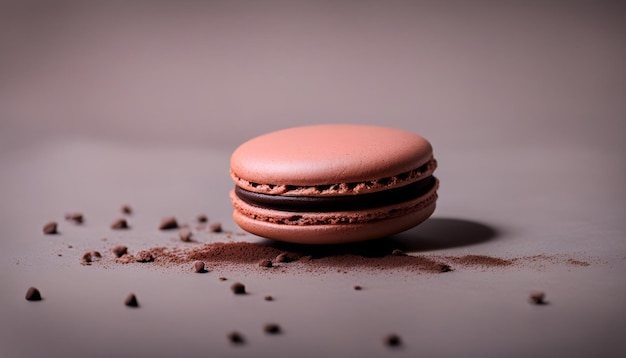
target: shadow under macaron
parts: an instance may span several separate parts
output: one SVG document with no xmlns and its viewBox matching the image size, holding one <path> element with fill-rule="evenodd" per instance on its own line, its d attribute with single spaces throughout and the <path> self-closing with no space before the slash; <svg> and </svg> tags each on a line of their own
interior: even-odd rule
<svg viewBox="0 0 626 358">
<path fill-rule="evenodd" d="M 342 255 L 352 255 L 366 257 L 382 257 L 390 254 L 395 250 L 401 250 L 407 253 L 432 251 L 479 244 L 496 239 L 500 234 L 498 230 L 486 224 L 463 219 L 432 217 L 416 227 L 401 233 L 392 236 L 374 240 L 347 244 L 327 245 L 298 244 L 269 240 L 265 240 L 263 244 L 282 250 L 290 252 L 296 252 L 314 259 Z"/>
<path fill-rule="evenodd" d="M 392 245 L 396 246 L 399 249 L 408 252 L 419 252 L 434 251 L 452 248 L 476 245 L 497 239 L 501 235 L 501 231 L 488 224 L 465 219 L 451 218 L 432 217 L 419 225 L 413 228 L 385 239 Z"/>
</svg>

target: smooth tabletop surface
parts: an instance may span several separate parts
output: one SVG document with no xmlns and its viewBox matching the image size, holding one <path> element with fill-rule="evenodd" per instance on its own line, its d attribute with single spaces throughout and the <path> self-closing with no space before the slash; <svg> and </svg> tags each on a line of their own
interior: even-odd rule
<svg viewBox="0 0 626 358">
<path fill-rule="evenodd" d="M 314 3 L 310 2 L 242 5 L 181 3 L 52 5 L 43 3 L 0 3 L 0 288 L 0 357 L 148 356 L 166 357 L 191 355 L 265 357 L 591 357 L 623 357 L 626 353 L 626 279 L 626 160 L 626 31 L 623 5 L 616 2 L 533 4 L 522 2 L 464 4 L 389 2 Z M 518 264 L 500 268 L 458 265 L 454 271 L 437 274 L 355 267 L 319 271 L 297 264 L 269 272 L 255 265 L 236 267 L 215 263 L 205 275 L 173 267 L 105 262 L 81 266 L 82 253 L 94 249 L 108 255 L 112 246 L 122 243 L 137 250 L 159 246 L 181 247 L 175 232 L 158 231 L 159 220 L 170 215 L 190 225 L 201 212 L 222 225 L 226 233 L 197 233 L 197 242 L 267 242 L 236 227 L 231 217 L 229 161 L 232 151 L 247 139 L 279 128 L 330 122 L 359 123 L 394 127 L 421 134 L 431 142 L 438 162 L 439 200 L 434 215 L 422 225 L 385 240 L 412 255 L 454 256 L 477 255 L 519 259 Z M 122 204 L 131 204 L 130 231 L 110 230 Z M 531 291 L 544 290 L 548 304 L 537 306 L 527 300 Z M 228 287 L 236 280 L 246 284 L 249 295 L 235 297 Z M 42 302 L 28 302 L 23 298 L 30 285 L 42 291 Z M 404 345 L 394 350 L 382 341 L 392 332 L 401 336 Z M 246 337 L 245 345 L 233 346 L 225 336 L 236 329 Z M 85 214 L 84 225 L 69 224 L 63 215 L 76 211 Z M 42 226 L 49 221 L 58 221 L 60 235 L 43 235 Z M 141 306 L 133 310 L 122 304 L 129 291 L 136 294 Z M 283 334 L 266 335 L 264 324 L 279 323 Z"/>
</svg>

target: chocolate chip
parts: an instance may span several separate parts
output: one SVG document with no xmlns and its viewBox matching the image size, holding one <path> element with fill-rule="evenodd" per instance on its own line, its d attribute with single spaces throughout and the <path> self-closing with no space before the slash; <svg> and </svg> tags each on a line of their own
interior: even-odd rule
<svg viewBox="0 0 626 358">
<path fill-rule="evenodd" d="M 128 295 L 125 300 L 125 305 L 129 307 L 135 307 L 135 308 L 139 306 L 139 304 L 135 295 L 135 294 L 132 293 Z"/>
<path fill-rule="evenodd" d="M 88 251 L 83 254 L 81 259 L 83 263 L 88 264 L 101 258 L 101 254 L 97 251 Z"/>
<path fill-rule="evenodd" d="M 191 241 L 192 233 L 191 231 L 187 229 L 184 229 L 179 232 L 179 237 L 181 241 L 185 242 L 189 242 Z"/>
<path fill-rule="evenodd" d="M 30 287 L 27 291 L 26 296 L 25 294 L 25 299 L 29 301 L 38 301 L 42 300 L 42 298 L 40 292 L 37 288 L 33 287 Z"/>
<path fill-rule="evenodd" d="M 169 230 L 178 228 L 178 224 L 176 219 L 174 218 L 176 217 L 167 217 L 162 219 L 159 225 L 159 229 L 162 230 Z"/>
<path fill-rule="evenodd" d="M 218 233 L 223 231 L 222 226 L 220 222 L 218 222 L 211 224 L 209 227 L 209 231 L 211 232 Z"/>
<path fill-rule="evenodd" d="M 149 250 L 140 250 L 135 256 L 135 260 L 138 262 L 150 262 L 154 261 L 154 257 L 153 256 Z"/>
<path fill-rule="evenodd" d="M 120 210 L 123 214 L 128 215 L 132 214 L 133 211 L 130 205 L 123 205 L 120 209 Z"/>
<path fill-rule="evenodd" d="M 354 288 L 354 290 L 362 290 L 362 287 L 359 285 L 355 285 Z"/>
<path fill-rule="evenodd" d="M 111 229 L 118 230 L 127 229 L 129 228 L 128 224 L 126 220 L 122 218 L 118 219 L 111 224 Z"/>
<path fill-rule="evenodd" d="M 127 247 L 123 245 L 118 245 L 113 248 L 112 251 L 116 257 L 120 258 L 122 256 L 127 253 Z"/>
<path fill-rule="evenodd" d="M 277 255 L 274 261 L 277 262 L 282 263 L 286 263 L 294 261 L 296 259 L 291 255 L 290 255 L 287 253 L 280 253 L 282 254 Z"/>
<path fill-rule="evenodd" d="M 82 224 L 84 220 L 84 218 L 82 214 L 77 212 L 75 213 L 69 213 L 65 215 L 65 219 L 68 221 L 71 221 L 77 224 Z"/>
<path fill-rule="evenodd" d="M 269 301 L 273 301 L 273 296 L 269 295 L 268 295 L 264 297 L 264 300 Z"/>
<path fill-rule="evenodd" d="M 403 251 L 398 249 L 394 249 L 391 254 L 394 256 L 407 256 L 407 254 Z"/>
<path fill-rule="evenodd" d="M 535 291 L 531 293 L 529 297 L 530 302 L 536 305 L 542 305 L 546 304 L 545 297 L 545 293 L 541 291 Z"/>
<path fill-rule="evenodd" d="M 267 268 L 271 268 L 273 265 L 271 260 L 266 259 L 259 261 L 259 266 Z"/>
<path fill-rule="evenodd" d="M 241 283 L 237 282 L 233 284 L 232 284 L 230 288 L 233 293 L 238 295 L 245 294 L 246 294 L 246 290 L 244 285 Z"/>
<path fill-rule="evenodd" d="M 208 218 L 205 214 L 201 214 L 197 216 L 197 221 L 200 223 L 204 223 L 208 222 Z"/>
<path fill-rule="evenodd" d="M 43 228 L 43 233 L 49 235 L 58 234 L 57 227 L 57 223 L 55 222 L 48 222 Z"/>
<path fill-rule="evenodd" d="M 219 280 L 221 281 L 225 281 L 228 279 L 225 277 L 219 277 Z"/>
<path fill-rule="evenodd" d="M 391 334 L 387 336 L 386 336 L 384 340 L 385 344 L 388 346 L 393 347 L 397 347 L 401 345 L 402 343 L 401 338 L 396 334 Z"/>
<path fill-rule="evenodd" d="M 193 268 L 194 272 L 199 273 L 203 273 L 207 272 L 205 267 L 205 263 L 202 261 L 195 261 L 193 265 Z"/>
<path fill-rule="evenodd" d="M 245 343 L 245 339 L 244 338 L 239 332 L 234 331 L 227 334 L 227 338 L 229 339 L 231 343 L 237 344 L 241 344 Z"/>
<path fill-rule="evenodd" d="M 281 329 L 279 325 L 274 323 L 269 323 L 264 326 L 264 330 L 266 333 L 275 334 L 281 333 Z"/>
</svg>

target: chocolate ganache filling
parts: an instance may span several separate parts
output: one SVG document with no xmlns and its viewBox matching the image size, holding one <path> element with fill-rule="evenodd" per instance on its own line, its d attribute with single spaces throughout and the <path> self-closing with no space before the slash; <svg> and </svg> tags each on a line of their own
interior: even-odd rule
<svg viewBox="0 0 626 358">
<path fill-rule="evenodd" d="M 436 180 L 432 175 L 416 182 L 403 186 L 387 190 L 372 193 L 352 195 L 319 197 L 301 196 L 285 196 L 264 194 L 248 191 L 239 187 L 235 187 L 235 193 L 242 200 L 251 205 L 276 210 L 298 212 L 329 212 L 359 210 L 385 206 L 400 203 L 420 197 L 432 189 L 436 184 Z"/>
</svg>

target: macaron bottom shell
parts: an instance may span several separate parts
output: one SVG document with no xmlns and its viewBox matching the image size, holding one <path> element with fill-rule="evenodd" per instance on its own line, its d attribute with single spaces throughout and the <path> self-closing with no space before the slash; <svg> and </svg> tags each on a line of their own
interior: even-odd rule
<svg viewBox="0 0 626 358">
<path fill-rule="evenodd" d="M 274 240 L 300 244 L 340 244 L 371 240 L 390 236 L 407 230 L 418 225 L 431 216 L 435 209 L 435 202 L 420 210 L 407 215 L 368 223 L 332 225 L 311 225 L 305 226 L 277 224 L 255 220 L 236 211 L 233 215 L 234 220 L 242 229 L 255 235 Z"/>
</svg>

